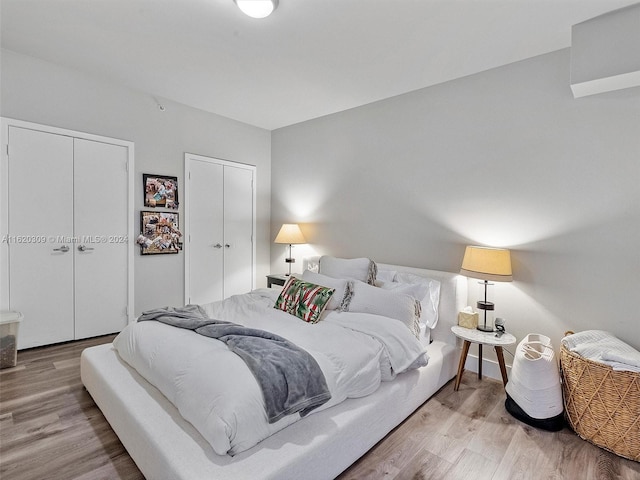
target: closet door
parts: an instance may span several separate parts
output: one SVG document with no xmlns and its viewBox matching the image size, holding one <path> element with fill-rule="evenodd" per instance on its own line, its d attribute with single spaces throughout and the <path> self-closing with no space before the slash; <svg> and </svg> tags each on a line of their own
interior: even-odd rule
<svg viewBox="0 0 640 480">
<path fill-rule="evenodd" d="M 188 274 L 189 278 L 189 290 L 186 296 L 186 303 L 202 304 L 224 299 L 224 232 L 223 228 L 224 220 L 223 195 L 224 176 L 222 165 L 205 161 L 190 159 L 187 167 L 189 171 L 187 182 L 188 196 L 188 209 L 185 214 L 189 216 L 188 244 L 189 254 Z"/>
<path fill-rule="evenodd" d="M 77 138 L 74 141 L 74 222 L 75 242 L 74 246 L 75 266 L 75 338 L 79 339 L 120 331 L 126 326 L 127 322 L 128 203 L 128 154 L 127 147 Z"/>
<path fill-rule="evenodd" d="M 18 338 L 19 349 L 74 339 L 73 266 L 73 141 L 71 137 L 9 126 L 8 185 L 9 293 L 9 305 L 11 309 L 22 312 L 25 318 L 21 323 Z"/>
<path fill-rule="evenodd" d="M 224 166 L 224 237 L 225 241 L 224 264 L 224 297 L 246 293 L 252 289 L 253 245 L 253 171 L 246 169 L 229 166 Z"/>
<path fill-rule="evenodd" d="M 185 212 L 185 299 L 186 303 L 201 304 L 221 300 L 235 294 L 248 293 L 254 287 L 254 246 L 253 242 L 255 193 L 254 188 L 255 167 L 193 154 L 185 154 L 185 172 L 186 184 L 184 200 Z"/>
</svg>

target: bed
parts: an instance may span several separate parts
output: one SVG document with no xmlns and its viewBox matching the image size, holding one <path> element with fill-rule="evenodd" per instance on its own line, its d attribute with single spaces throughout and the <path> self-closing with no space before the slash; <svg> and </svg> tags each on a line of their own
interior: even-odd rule
<svg viewBox="0 0 640 480">
<path fill-rule="evenodd" d="M 435 280 L 440 286 L 437 308 L 437 323 L 431 328 L 423 328 L 419 335 L 429 357 L 427 365 L 399 374 L 391 381 L 383 381 L 373 393 L 360 398 L 349 398 L 334 406 L 309 414 L 251 447 L 232 456 L 216 454 L 211 445 L 193 425 L 185 420 L 173 403 L 122 359 L 112 344 L 101 345 L 84 350 L 81 359 L 81 377 L 83 383 L 137 465 L 148 479 L 188 480 L 209 479 L 332 479 L 339 475 L 455 376 L 458 356 L 455 339 L 449 328 L 456 323 L 457 313 L 465 306 L 467 299 L 466 282 L 464 278 L 452 273 L 377 263 L 380 278 L 395 273 Z M 307 259 L 304 270 L 317 267 L 317 259 Z"/>
</svg>

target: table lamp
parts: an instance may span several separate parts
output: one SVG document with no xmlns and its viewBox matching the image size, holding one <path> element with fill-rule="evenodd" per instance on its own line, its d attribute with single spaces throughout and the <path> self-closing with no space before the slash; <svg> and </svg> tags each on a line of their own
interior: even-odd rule
<svg viewBox="0 0 640 480">
<path fill-rule="evenodd" d="M 477 308 L 484 311 L 484 325 L 478 325 L 477 329 L 482 331 L 489 332 L 493 331 L 493 325 L 487 326 L 487 311 L 494 311 L 494 303 L 487 301 L 487 288 L 489 281 L 508 282 L 512 281 L 512 272 L 510 256 L 510 251 L 506 249 L 476 246 L 467 246 L 465 252 L 461 268 L 460 273 L 465 276 L 482 280 L 484 284 L 484 301 L 477 301 Z"/>
<path fill-rule="evenodd" d="M 296 262 L 291 253 L 292 244 L 303 244 L 307 242 L 297 224 L 283 224 L 273 243 L 284 244 L 289 244 L 289 257 L 284 259 L 289 266 L 289 270 L 287 276 L 291 276 L 291 264 Z"/>
</svg>

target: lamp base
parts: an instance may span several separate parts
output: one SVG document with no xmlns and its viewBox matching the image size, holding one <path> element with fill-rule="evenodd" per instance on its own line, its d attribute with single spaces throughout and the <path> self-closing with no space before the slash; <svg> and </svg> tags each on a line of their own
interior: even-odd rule
<svg viewBox="0 0 640 480">
<path fill-rule="evenodd" d="M 477 301 L 477 308 L 483 310 L 487 310 L 491 311 L 495 309 L 495 307 L 494 303 L 480 300 L 481 301 Z"/>
<path fill-rule="evenodd" d="M 484 332 L 494 332 L 493 326 L 493 322 L 491 318 L 487 319 L 487 311 L 493 312 L 495 307 L 493 303 L 486 301 L 477 301 L 477 308 L 484 311 L 484 321 L 482 325 L 478 325 L 477 329 Z"/>
</svg>

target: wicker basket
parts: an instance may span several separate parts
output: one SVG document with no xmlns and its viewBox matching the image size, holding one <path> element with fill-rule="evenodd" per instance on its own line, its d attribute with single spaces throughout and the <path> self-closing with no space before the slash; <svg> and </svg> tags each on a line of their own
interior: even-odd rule
<svg viewBox="0 0 640 480">
<path fill-rule="evenodd" d="M 562 344 L 560 356 L 565 413 L 570 426 L 580 437 L 600 447 L 625 458 L 640 462 L 640 373 L 624 371 L 614 371 L 610 366 L 586 359 L 570 351 Z"/>
</svg>

